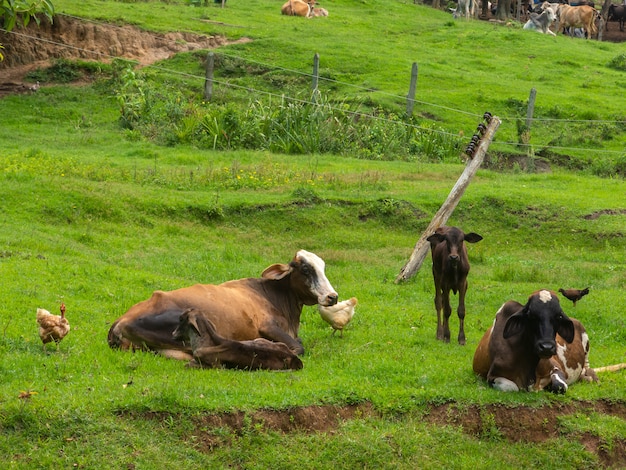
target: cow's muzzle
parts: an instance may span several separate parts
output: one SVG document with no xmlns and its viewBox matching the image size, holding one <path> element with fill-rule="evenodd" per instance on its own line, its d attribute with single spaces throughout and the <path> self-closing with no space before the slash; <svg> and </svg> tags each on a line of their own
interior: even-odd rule
<svg viewBox="0 0 626 470">
<path fill-rule="evenodd" d="M 322 306 L 326 306 L 326 307 L 335 305 L 338 301 L 338 294 L 336 293 L 332 293 L 327 295 L 324 299 L 323 299 L 318 303 Z"/>
<path fill-rule="evenodd" d="M 542 342 L 537 342 L 536 347 L 537 354 L 542 358 L 548 358 L 556 354 L 556 341 L 544 341 Z"/>
</svg>

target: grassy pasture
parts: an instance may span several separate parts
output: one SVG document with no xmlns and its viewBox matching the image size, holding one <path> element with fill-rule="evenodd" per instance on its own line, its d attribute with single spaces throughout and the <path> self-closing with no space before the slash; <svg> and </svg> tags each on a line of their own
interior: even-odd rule
<svg viewBox="0 0 626 470">
<path fill-rule="evenodd" d="M 602 375 L 600 384 L 576 384 L 565 395 L 496 393 L 472 375 L 471 360 L 475 346 L 501 303 L 511 298 L 522 301 L 536 288 L 591 287 L 591 293 L 575 307 L 563 300 L 564 311 L 584 322 L 592 340 L 592 366 L 624 362 L 625 326 L 621 308 L 625 284 L 624 182 L 556 168 L 547 173 L 479 171 L 450 222 L 483 235 L 484 241 L 469 247 L 472 266 L 466 318 L 467 347 L 437 342 L 429 259 L 412 280 L 399 286 L 393 282 L 416 241 L 462 171 L 461 163 L 380 162 L 328 155 L 287 156 L 263 152 L 214 152 L 187 147 L 162 147 L 141 139 L 132 139 L 118 127 L 116 102 L 96 85 L 77 88 L 59 86 L 41 89 L 37 94 L 3 98 L 0 132 L 0 293 L 3 300 L 0 310 L 0 448 L 6 468 L 325 468 L 436 468 L 499 467 L 595 468 L 605 465 L 622 466 L 626 418 L 588 409 L 590 403 L 623 404 L 626 379 L 624 372 Z M 187 370 L 181 363 L 147 354 L 126 354 L 108 349 L 105 336 L 112 321 L 154 290 L 258 275 L 268 264 L 287 261 L 302 247 L 325 258 L 328 276 L 341 297 L 358 296 L 357 314 L 340 340 L 309 306 L 303 310 L 301 330 L 305 348 L 303 371 L 292 373 Z M 180 4 L 60 1 L 58 9 L 86 17 L 117 18 L 157 30 L 182 29 L 177 23 L 208 26 L 190 18 L 203 15 L 225 23 L 246 25 L 245 33 L 258 41 L 232 48 L 251 57 L 298 67 L 286 50 L 307 58 L 312 48 L 287 39 L 307 32 L 313 23 L 286 21 L 273 3 L 233 4 L 226 9 L 185 7 Z M 449 16 L 407 3 L 391 2 L 384 10 L 395 22 L 380 22 L 379 2 L 336 2 L 317 42 L 330 49 L 335 33 L 335 52 L 344 58 L 329 68 L 359 83 L 374 79 L 359 67 L 359 56 L 385 57 L 380 51 L 366 53 L 367 45 L 412 29 L 402 12 L 418 8 L 422 47 L 445 39 L 428 33 L 443 27 L 457 48 L 444 48 L 447 55 L 467 52 L 465 34 L 508 36 L 511 44 L 528 45 L 529 38 L 513 28 L 503 32 L 492 25 L 449 23 Z M 508 440 L 496 420 L 498 408 L 530 409 L 544 417 L 546 431 L 552 425 L 545 411 L 571 406 L 576 412 L 556 418 L 559 431 L 540 441 Z M 57 350 L 44 354 L 37 335 L 34 312 L 39 305 L 55 313 L 62 300 L 73 329 Z M 308 431 L 297 412 L 308 407 L 361 406 L 350 418 L 335 419 L 325 432 Z M 546 50 L 564 44 L 576 52 L 592 50 L 596 66 L 619 51 L 617 46 L 533 35 L 534 46 Z M 262 411 L 277 411 L 295 423 L 291 432 L 282 432 L 250 418 Z M 431 90 L 463 103 L 478 101 L 476 91 L 445 94 L 453 80 L 442 72 L 440 86 Z M 481 431 L 470 435 L 452 420 L 478 406 Z M 214 425 L 211 416 L 244 412 L 240 426 Z M 574 93 L 575 79 L 563 79 L 549 106 Z M 427 421 L 431 408 L 446 404 L 452 424 Z M 345 36 L 372 38 L 349 44 L 358 51 L 351 56 L 347 40 L 338 41 L 340 25 Z M 597 111 L 604 119 L 620 110 L 608 100 Z M 211 25 L 218 32 L 237 37 L 241 28 Z M 458 57 L 441 58 L 438 66 L 452 69 Z M 582 444 L 582 436 L 596 438 L 596 452 Z M 516 67 L 502 63 L 502 77 Z M 456 336 L 458 321 L 452 317 L 452 334 Z"/>
<path fill-rule="evenodd" d="M 531 88 L 536 88 L 537 95 L 531 141 L 536 151 L 547 150 L 581 159 L 585 168 L 597 159 L 614 159 L 623 155 L 626 140 L 623 106 L 618 98 L 624 91 L 624 70 L 609 65 L 624 54 L 622 44 L 529 34 L 515 21 L 505 26 L 483 21 L 453 21 L 448 13 L 408 2 L 396 2 L 337 0 L 326 3 L 331 16 L 308 21 L 279 15 L 280 5 L 273 1 L 260 1 L 253 4 L 235 3 L 223 9 L 212 5 L 196 8 L 175 3 L 136 2 L 132 3 L 60 0 L 56 5 L 59 12 L 100 20 L 129 22 L 142 28 L 159 31 L 187 31 L 210 35 L 220 34 L 234 40 L 246 37 L 253 41 L 234 44 L 220 49 L 219 53 L 244 62 L 247 69 L 259 69 L 264 73 L 218 77 L 231 85 L 251 87 L 261 96 L 267 93 L 307 98 L 314 52 L 320 54 L 320 90 L 345 103 L 357 103 L 367 107 L 380 106 L 404 113 L 412 62 L 418 63 L 419 73 L 414 114 L 422 124 L 440 125 L 449 133 L 471 136 L 482 113 L 489 111 L 504 119 L 494 149 L 511 151 L 519 140 L 517 126 L 526 118 L 526 104 Z M 183 78 L 165 72 L 165 80 L 188 85 L 195 82 L 199 93 L 204 73 L 197 57 L 186 65 L 176 64 L 189 74 Z M 256 92 L 238 93 L 217 86 L 217 98 L 250 100 Z"/>
</svg>

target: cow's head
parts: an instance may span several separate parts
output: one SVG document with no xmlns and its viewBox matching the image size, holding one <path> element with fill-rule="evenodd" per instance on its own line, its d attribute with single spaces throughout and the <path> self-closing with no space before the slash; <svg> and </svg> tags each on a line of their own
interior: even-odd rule
<svg viewBox="0 0 626 470">
<path fill-rule="evenodd" d="M 313 305 L 318 304 L 324 306 L 331 306 L 337 304 L 338 296 L 326 276 L 324 271 L 325 267 L 324 261 L 319 257 L 313 253 L 303 250 L 299 250 L 289 264 L 275 264 L 265 269 L 261 276 L 268 279 L 279 280 L 290 274 L 290 286 L 296 293 L 301 302 L 307 305 Z"/>
<path fill-rule="evenodd" d="M 505 340 L 515 335 L 525 334 L 528 338 L 532 338 L 534 351 L 541 358 L 548 358 L 556 354 L 556 332 L 569 344 L 574 340 L 574 324 L 562 310 L 556 293 L 546 290 L 542 290 L 532 294 L 527 303 L 521 310 L 510 317 L 505 326 L 503 334 Z"/>
<path fill-rule="evenodd" d="M 182 313 L 179 320 L 179 324 L 172 333 L 173 337 L 176 341 L 181 341 L 185 342 L 189 341 L 190 337 L 190 333 L 192 330 L 195 335 L 199 336 L 200 334 L 199 328 L 195 320 L 195 315 L 193 315 L 194 309 L 188 309 Z"/>
<path fill-rule="evenodd" d="M 213 337 L 215 334 L 215 326 L 197 310 L 191 308 L 184 311 L 181 315 L 179 320 L 179 324 L 172 333 L 174 340 L 189 344 L 194 349 L 198 344 L 201 339 L 204 343 L 214 344 Z"/>
<path fill-rule="evenodd" d="M 427 239 L 431 244 L 431 248 L 433 248 L 438 244 L 445 241 L 447 249 L 448 257 L 447 262 L 454 265 L 457 264 L 464 249 L 463 242 L 476 243 L 482 240 L 483 237 L 473 232 L 466 234 L 460 229 L 456 227 L 441 227 L 436 230 L 434 234 L 430 235 Z"/>
</svg>

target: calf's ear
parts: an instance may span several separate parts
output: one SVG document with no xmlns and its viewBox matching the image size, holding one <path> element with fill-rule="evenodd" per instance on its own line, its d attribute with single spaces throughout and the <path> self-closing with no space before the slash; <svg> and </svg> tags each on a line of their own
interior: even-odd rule
<svg viewBox="0 0 626 470">
<path fill-rule="evenodd" d="M 200 330 L 197 323 L 197 316 L 195 315 L 193 315 L 188 318 L 188 324 L 195 330 L 198 335 L 201 335 Z"/>
<path fill-rule="evenodd" d="M 564 314 L 563 315 L 557 328 L 557 332 L 567 343 L 571 343 L 574 339 L 575 334 L 575 330 L 573 322 Z"/>
<path fill-rule="evenodd" d="M 286 264 L 275 264 L 268 267 L 262 272 L 261 276 L 268 279 L 275 280 L 279 280 L 283 278 L 291 272 L 291 267 Z"/>
<path fill-rule="evenodd" d="M 438 233 L 433 233 L 435 234 L 430 235 L 426 240 L 431 243 L 439 243 L 445 239 L 445 238 L 442 234 Z"/>
<path fill-rule="evenodd" d="M 512 336 L 522 333 L 525 328 L 526 324 L 526 319 L 525 310 L 520 310 L 520 311 L 512 315 L 507 321 L 504 328 L 503 335 L 504 339 L 508 339 Z"/>
<path fill-rule="evenodd" d="M 476 243 L 482 240 L 484 238 L 478 234 L 477 233 L 471 232 L 472 233 L 465 234 L 464 240 L 467 242 L 472 243 Z"/>
</svg>

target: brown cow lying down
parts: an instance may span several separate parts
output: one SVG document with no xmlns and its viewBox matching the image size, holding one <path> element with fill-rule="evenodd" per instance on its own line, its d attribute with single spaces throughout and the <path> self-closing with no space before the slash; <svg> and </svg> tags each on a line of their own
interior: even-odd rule
<svg viewBox="0 0 626 470">
<path fill-rule="evenodd" d="M 301 360 L 283 343 L 274 342 L 261 338 L 248 341 L 236 341 L 223 338 L 217 334 L 213 324 L 198 311 L 190 309 L 181 314 L 179 327 L 173 332 L 174 339 L 190 344 L 193 357 L 189 364 L 190 366 L 211 368 L 222 367 L 233 369 L 244 369 L 251 370 L 262 369 L 275 370 L 302 369 L 303 365 Z"/>
<path fill-rule="evenodd" d="M 188 309 L 198 310 L 212 322 L 220 336 L 231 340 L 244 341 L 261 338 L 284 343 L 298 355 L 304 352 L 298 333 L 303 305 L 315 305 L 330 306 L 337 303 L 338 296 L 326 276 L 324 261 L 315 254 L 300 249 L 289 264 L 274 264 L 265 269 L 259 278 L 248 278 L 230 281 L 218 285 L 200 284 L 168 292 L 155 291 L 152 297 L 133 306 L 110 327 L 107 341 L 111 347 L 157 351 L 165 356 L 185 360 L 192 360 L 192 351 L 189 345 L 175 339 L 172 334 L 179 324 L 181 315 Z"/>
<path fill-rule="evenodd" d="M 473 363 L 474 372 L 488 381 L 493 388 L 503 391 L 536 390 L 545 389 L 557 393 L 565 393 L 569 385 L 579 380 L 597 381 L 597 377 L 588 360 L 589 341 L 583 325 L 577 320 L 569 318 L 562 310 L 556 292 L 541 290 L 532 294 L 525 306 L 515 301 L 508 301 L 498 311 L 493 325 L 489 328 L 481 340 L 475 352 Z"/>
<path fill-rule="evenodd" d="M 281 7 L 281 14 L 289 16 L 299 16 L 308 18 L 312 16 L 312 11 L 315 4 L 315 0 L 289 0 Z"/>
</svg>

